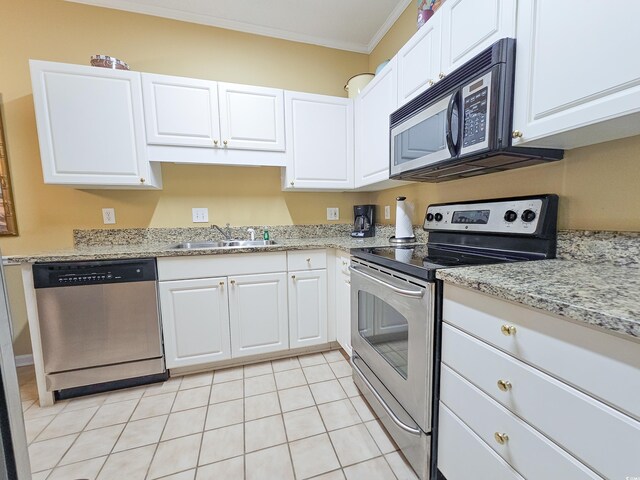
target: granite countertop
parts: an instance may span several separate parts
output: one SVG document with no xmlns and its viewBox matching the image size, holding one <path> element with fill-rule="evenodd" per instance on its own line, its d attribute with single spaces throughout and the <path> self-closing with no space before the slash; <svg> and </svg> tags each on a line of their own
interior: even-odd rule
<svg viewBox="0 0 640 480">
<path fill-rule="evenodd" d="M 444 269 L 437 272 L 437 278 L 453 284 L 474 289 L 500 298 L 543 310 L 582 323 L 635 339 L 640 341 L 640 269 L 635 265 L 631 266 L 558 259 L 527 262 Z"/>
<path fill-rule="evenodd" d="M 352 248 L 378 247 L 390 245 L 388 237 L 379 236 L 363 239 L 356 239 L 345 236 L 338 237 L 314 238 L 282 239 L 275 238 L 276 245 L 253 247 L 232 247 L 188 250 L 170 248 L 171 244 L 163 243 L 149 243 L 129 245 L 87 246 L 81 246 L 71 249 L 39 252 L 21 255 L 20 254 L 4 256 L 3 260 L 5 264 L 90 260 L 100 260 L 128 258 L 211 255 L 285 251 L 292 250 L 301 250 L 319 248 L 334 248 L 348 252 Z"/>
</svg>

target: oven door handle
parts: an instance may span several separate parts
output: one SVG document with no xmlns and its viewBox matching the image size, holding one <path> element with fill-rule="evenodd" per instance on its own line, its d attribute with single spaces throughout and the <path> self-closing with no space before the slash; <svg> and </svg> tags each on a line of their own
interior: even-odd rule
<svg viewBox="0 0 640 480">
<path fill-rule="evenodd" d="M 422 431 L 418 428 L 415 428 L 407 425 L 399 419 L 375 389 L 358 366 L 356 365 L 355 360 L 358 356 L 354 355 L 351 360 L 351 364 L 358 374 L 360 378 L 366 385 L 391 419 L 398 427 L 407 432 L 414 435 L 421 435 Z"/>
<path fill-rule="evenodd" d="M 349 270 L 365 277 L 369 280 L 373 281 L 390 289 L 395 293 L 405 296 L 415 298 L 423 298 L 425 291 L 424 289 L 413 290 L 415 289 L 405 289 L 397 287 L 363 271 L 356 267 L 350 266 Z"/>
</svg>

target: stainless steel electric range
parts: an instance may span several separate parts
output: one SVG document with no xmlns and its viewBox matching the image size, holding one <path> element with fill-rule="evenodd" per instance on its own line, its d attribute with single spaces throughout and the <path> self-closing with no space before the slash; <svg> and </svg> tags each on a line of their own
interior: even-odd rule
<svg viewBox="0 0 640 480">
<path fill-rule="evenodd" d="M 555 258 L 558 196 L 554 195 L 536 196 L 429 205 L 422 228 L 429 232 L 428 244 L 351 250 L 351 331 L 353 351 L 352 361 L 354 381 L 398 445 L 421 480 L 436 478 L 437 403 L 439 382 L 440 332 L 443 283 L 435 278 L 437 269 Z"/>
</svg>

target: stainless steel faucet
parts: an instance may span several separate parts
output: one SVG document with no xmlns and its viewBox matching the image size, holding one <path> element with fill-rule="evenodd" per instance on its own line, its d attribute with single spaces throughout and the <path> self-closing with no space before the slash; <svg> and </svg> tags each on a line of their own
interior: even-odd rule
<svg viewBox="0 0 640 480">
<path fill-rule="evenodd" d="M 226 223 L 226 226 L 224 230 L 219 227 L 218 225 L 214 224 L 211 225 L 211 228 L 217 229 L 223 236 L 226 240 L 232 240 L 230 225 L 229 223 Z"/>
<path fill-rule="evenodd" d="M 255 229 L 251 228 L 248 228 L 247 231 L 250 235 L 250 239 L 251 241 L 255 241 Z"/>
</svg>

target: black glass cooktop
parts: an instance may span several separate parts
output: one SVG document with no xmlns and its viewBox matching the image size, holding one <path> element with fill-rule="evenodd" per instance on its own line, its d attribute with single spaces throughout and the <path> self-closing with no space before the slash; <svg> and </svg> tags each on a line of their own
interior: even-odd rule
<svg viewBox="0 0 640 480">
<path fill-rule="evenodd" d="M 389 247 L 352 249 L 350 253 L 355 257 L 429 281 L 435 280 L 435 273 L 437 269 L 467 266 L 492 264 L 528 260 L 526 256 L 511 255 L 500 252 L 494 252 L 478 249 L 458 249 L 454 247 L 432 246 L 424 244 L 418 245 Z"/>
</svg>

